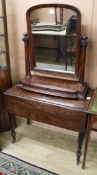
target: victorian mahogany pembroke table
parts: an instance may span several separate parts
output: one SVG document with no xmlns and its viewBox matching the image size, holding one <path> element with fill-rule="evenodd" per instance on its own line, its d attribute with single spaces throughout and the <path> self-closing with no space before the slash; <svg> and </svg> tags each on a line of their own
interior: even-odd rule
<svg viewBox="0 0 97 175">
<path fill-rule="evenodd" d="M 77 164 L 79 164 L 80 160 L 82 144 L 85 136 L 86 134 L 86 140 L 84 156 L 83 164 L 82 166 L 84 170 L 85 166 L 85 162 L 87 149 L 89 136 L 90 131 L 91 127 L 92 116 L 89 111 L 90 107 L 91 107 L 93 91 L 90 90 L 88 93 L 87 98 L 86 100 L 75 100 L 65 99 L 57 97 L 53 97 L 36 93 L 29 92 L 18 88 L 19 87 L 15 86 L 10 89 L 4 93 L 5 108 L 9 114 L 11 124 L 13 141 L 14 143 L 16 139 L 15 127 L 14 120 L 16 115 L 19 116 L 27 118 L 28 120 L 30 119 L 41 122 L 45 123 L 64 128 L 75 131 L 79 133 L 78 139 L 77 158 Z"/>
</svg>

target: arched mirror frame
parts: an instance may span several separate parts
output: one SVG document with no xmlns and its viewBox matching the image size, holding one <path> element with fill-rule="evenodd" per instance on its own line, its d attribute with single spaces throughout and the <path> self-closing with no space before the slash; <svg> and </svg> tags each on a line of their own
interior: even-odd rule
<svg viewBox="0 0 97 175">
<path fill-rule="evenodd" d="M 28 73 L 29 75 L 31 72 L 31 70 L 34 71 L 32 70 L 44 73 L 48 73 L 49 75 L 49 73 L 53 75 L 58 75 L 59 77 L 59 75 L 63 77 L 63 76 L 66 77 L 71 78 L 69 77 L 74 78 L 75 78 L 79 80 L 80 64 L 81 60 L 80 59 L 80 46 L 81 30 L 81 14 L 79 10 L 75 7 L 70 5 L 64 4 L 42 4 L 34 6 L 33 6 L 27 10 L 26 16 L 27 22 L 28 41 L 28 48 L 29 52 L 28 61 L 27 65 L 30 65 L 27 67 Z M 64 72 L 62 71 L 50 70 L 46 69 L 48 70 L 43 70 L 42 68 L 42 70 L 36 67 L 35 57 L 34 53 L 33 36 L 31 29 L 30 15 L 32 11 L 38 9 L 43 8 L 47 8 L 49 7 L 60 8 L 64 8 L 72 10 L 77 14 L 77 44 L 75 56 L 75 72 L 73 73 L 69 73 L 65 71 Z"/>
</svg>

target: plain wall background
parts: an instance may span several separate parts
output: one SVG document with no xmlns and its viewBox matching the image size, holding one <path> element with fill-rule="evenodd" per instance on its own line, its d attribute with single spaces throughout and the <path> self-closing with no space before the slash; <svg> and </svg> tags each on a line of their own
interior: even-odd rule
<svg viewBox="0 0 97 175">
<path fill-rule="evenodd" d="M 25 62 L 24 49 L 24 45 L 22 41 L 23 35 L 27 30 L 26 27 L 26 12 L 28 8 L 34 5 L 39 4 L 46 3 L 45 0 L 6 0 L 7 16 L 8 25 L 8 29 L 10 56 L 11 67 L 13 83 L 21 79 L 25 74 Z M 97 13 L 97 0 L 50 0 L 46 2 L 49 3 L 61 3 L 73 5 L 77 7 L 81 11 L 82 19 L 82 34 L 88 36 L 89 40 L 87 51 L 86 66 L 85 75 L 85 79 L 89 84 L 90 86 L 94 88 L 97 87 L 97 17 L 96 19 Z"/>
</svg>

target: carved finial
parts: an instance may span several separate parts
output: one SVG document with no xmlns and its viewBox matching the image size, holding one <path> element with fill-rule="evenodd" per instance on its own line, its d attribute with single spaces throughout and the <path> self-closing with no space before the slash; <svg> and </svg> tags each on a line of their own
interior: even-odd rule
<svg viewBox="0 0 97 175">
<path fill-rule="evenodd" d="M 86 36 L 82 36 L 81 39 L 81 45 L 82 47 L 86 47 L 88 43 L 88 37 Z"/>
<path fill-rule="evenodd" d="M 28 41 L 28 33 L 24 33 L 23 36 L 24 36 L 22 40 L 25 42 Z"/>
</svg>

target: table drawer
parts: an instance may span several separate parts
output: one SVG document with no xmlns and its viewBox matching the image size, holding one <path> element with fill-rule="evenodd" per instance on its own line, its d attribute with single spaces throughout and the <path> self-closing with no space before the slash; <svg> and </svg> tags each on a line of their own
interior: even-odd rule
<svg viewBox="0 0 97 175">
<path fill-rule="evenodd" d="M 72 109 L 68 109 L 66 108 L 61 106 L 57 106 L 53 104 L 49 104 L 44 102 L 34 101 L 21 98 L 17 98 L 6 96 L 5 97 L 5 102 L 6 108 L 9 112 L 14 113 L 19 116 L 24 117 L 37 121 L 49 124 L 56 126 L 57 126 L 68 129 L 76 131 L 81 131 L 85 129 L 86 119 L 86 114 L 82 112 L 76 111 Z"/>
</svg>

